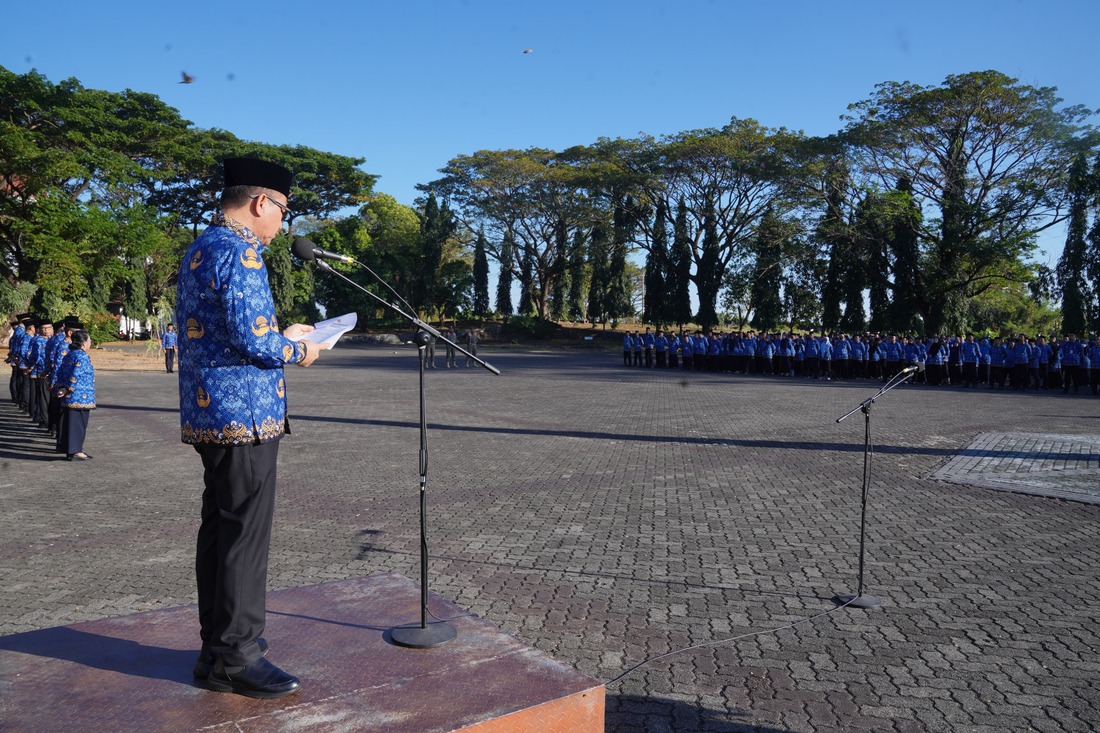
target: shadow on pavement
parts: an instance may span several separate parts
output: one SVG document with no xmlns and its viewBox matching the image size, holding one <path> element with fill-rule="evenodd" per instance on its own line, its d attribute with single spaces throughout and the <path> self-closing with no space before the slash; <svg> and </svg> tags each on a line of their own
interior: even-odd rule
<svg viewBox="0 0 1100 733">
<path fill-rule="evenodd" d="M 607 691 L 605 723 L 607 733 L 647 733 L 658 731 L 674 733 L 693 733 L 698 730 L 718 733 L 789 733 L 789 730 L 750 723 L 751 712 L 739 710 L 732 712 L 705 708 L 689 702 L 628 694 L 618 694 Z"/>
</svg>

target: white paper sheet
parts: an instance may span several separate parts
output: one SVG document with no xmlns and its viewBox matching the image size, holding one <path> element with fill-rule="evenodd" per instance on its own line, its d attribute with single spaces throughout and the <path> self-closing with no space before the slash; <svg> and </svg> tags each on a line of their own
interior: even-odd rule
<svg viewBox="0 0 1100 733">
<path fill-rule="evenodd" d="M 357 313 L 352 312 L 334 318 L 325 320 L 314 324 L 314 330 L 302 336 L 300 340 L 317 343 L 326 349 L 332 348 L 342 335 L 354 328 L 357 322 Z"/>
</svg>

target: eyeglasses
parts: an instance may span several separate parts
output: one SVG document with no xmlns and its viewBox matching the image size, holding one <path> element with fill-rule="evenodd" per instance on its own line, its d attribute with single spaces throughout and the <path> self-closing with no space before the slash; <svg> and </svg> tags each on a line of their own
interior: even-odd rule
<svg viewBox="0 0 1100 733">
<path fill-rule="evenodd" d="M 281 213 L 280 219 L 284 220 L 293 214 L 289 207 L 268 196 L 266 200 L 273 204 L 280 209 Z M 262 196 L 266 196 L 266 194 L 250 195 L 250 198 L 254 200 Z"/>
</svg>

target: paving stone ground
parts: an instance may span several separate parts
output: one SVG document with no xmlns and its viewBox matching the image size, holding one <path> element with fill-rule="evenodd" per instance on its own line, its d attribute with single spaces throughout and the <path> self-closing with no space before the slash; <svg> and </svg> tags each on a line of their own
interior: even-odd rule
<svg viewBox="0 0 1100 733">
<path fill-rule="evenodd" d="M 1056 435 L 1037 433 L 991 433 L 981 434 L 954 458 L 933 474 L 934 478 L 986 488 L 1035 494 L 1100 504 L 1100 435 Z"/>
<path fill-rule="evenodd" d="M 791 732 L 854 731 L 1082 732 L 1100 730 L 1100 505 L 942 481 L 936 472 L 1039 468 L 1065 444 L 1094 444 L 1100 431 L 1100 397 L 903 387 L 876 402 L 872 428 L 875 447 L 867 542 L 867 591 L 884 601 L 879 609 L 829 611 L 833 595 L 855 591 L 863 440 L 860 415 L 836 425 L 835 419 L 872 392 L 872 385 L 622 369 L 619 354 L 590 351 L 540 353 L 484 348 L 503 376 L 465 368 L 428 372 L 430 585 L 433 590 L 590 676 L 608 681 L 647 658 L 694 645 L 700 647 L 655 661 L 608 685 L 607 731 Z M 86 463 L 61 462 L 6 401 L 0 405 L 0 635 L 194 602 L 192 552 L 202 479 L 195 451 L 178 442 L 176 376 L 155 372 L 99 371 Z M 411 348 L 350 347 L 330 352 L 309 370 L 287 369 L 293 433 L 283 444 L 269 586 L 278 589 L 391 571 L 418 578 L 417 362 Z M 1047 436 L 1030 447 L 974 443 L 989 434 Z"/>
</svg>

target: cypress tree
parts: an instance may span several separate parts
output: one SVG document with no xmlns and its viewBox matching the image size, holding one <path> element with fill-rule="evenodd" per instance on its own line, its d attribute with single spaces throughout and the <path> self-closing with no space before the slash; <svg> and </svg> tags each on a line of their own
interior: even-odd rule
<svg viewBox="0 0 1100 733">
<path fill-rule="evenodd" d="M 822 328 L 830 331 L 836 329 L 840 323 L 842 294 L 845 270 L 851 265 L 849 254 L 846 250 L 847 234 L 843 213 L 844 191 L 847 185 L 847 172 L 841 165 L 832 168 L 827 175 L 825 204 L 826 208 L 824 216 L 817 230 L 817 238 L 825 247 L 828 259 L 828 266 L 822 289 Z"/>
<path fill-rule="evenodd" d="M 607 323 L 609 307 L 611 286 L 610 267 L 610 255 L 611 245 L 606 226 L 603 222 L 597 222 L 592 229 L 589 257 L 591 272 L 589 285 L 587 310 L 589 317 L 593 324 L 599 321 Z"/>
<path fill-rule="evenodd" d="M 668 237 L 666 224 L 667 206 L 662 198 L 658 203 L 655 214 L 651 247 L 646 260 L 644 313 L 643 321 L 654 323 L 660 328 L 667 322 L 669 295 L 667 284 L 668 276 Z"/>
<path fill-rule="evenodd" d="M 513 314 L 513 310 L 511 293 L 512 287 L 514 260 L 514 241 L 510 231 L 506 231 L 501 245 L 500 260 L 500 270 L 497 283 L 496 296 L 496 311 L 506 317 Z"/>
<path fill-rule="evenodd" d="M 566 316 L 567 305 L 568 269 L 569 244 L 567 228 L 564 221 L 560 219 L 555 228 L 555 241 L 554 264 L 552 269 L 553 281 L 550 297 L 550 319 L 559 321 L 564 320 Z"/>
<path fill-rule="evenodd" d="M 913 194 L 912 182 L 904 176 L 898 180 L 894 194 L 897 207 L 892 213 L 892 241 L 894 289 L 890 314 L 890 327 L 899 333 L 917 333 L 924 330 L 918 316 L 920 311 L 918 297 L 924 290 L 924 283 L 919 260 L 919 229 L 921 221 L 921 213 Z M 960 305 L 956 302 L 952 307 L 953 314 L 948 322 L 952 331 L 962 331 L 962 314 L 955 312 Z M 957 227 L 962 226 L 961 222 L 957 221 L 950 226 Z M 938 328 L 932 333 L 940 333 Z"/>
<path fill-rule="evenodd" d="M 475 316 L 483 318 L 489 314 L 490 307 L 488 277 L 489 273 L 487 254 L 487 243 L 483 228 L 479 231 L 474 250 L 473 273 L 473 311 Z"/>
<path fill-rule="evenodd" d="M 585 273 L 585 242 L 583 232 L 578 228 L 574 234 L 569 256 L 568 272 L 569 276 L 569 287 L 567 299 L 567 316 L 571 321 L 578 322 L 585 319 L 584 287 Z"/>
<path fill-rule="evenodd" d="M 886 202 L 879 194 L 868 193 L 856 208 L 853 238 L 854 257 L 865 264 L 864 274 L 868 282 L 870 314 L 868 329 L 875 332 L 889 331 L 891 302 L 888 284 L 889 261 L 887 254 L 888 241 L 891 235 L 887 230 L 888 221 L 885 215 Z"/>
<path fill-rule="evenodd" d="M 705 206 L 704 227 L 702 249 L 696 280 L 699 299 L 698 324 L 706 330 L 719 324 L 716 309 L 716 302 L 721 283 L 721 275 L 719 265 L 719 240 L 713 202 L 708 200 Z"/>
<path fill-rule="evenodd" d="M 1088 213 L 1091 191 L 1087 162 L 1084 154 L 1079 154 L 1075 159 L 1070 171 L 1069 189 L 1070 199 L 1070 215 L 1066 241 L 1056 269 L 1061 295 L 1062 332 L 1067 333 L 1086 334 L 1088 323 L 1089 284 L 1086 279 L 1086 258 L 1088 247 L 1086 236 Z"/>
<path fill-rule="evenodd" d="M 682 197 L 679 202 L 674 226 L 670 268 L 670 281 L 668 285 L 670 296 L 670 306 L 669 319 L 681 328 L 691 320 L 690 287 L 690 269 L 692 261 L 691 237 L 688 229 L 687 206 Z"/>
<path fill-rule="evenodd" d="M 517 309 L 517 315 L 532 316 L 536 314 L 536 305 L 533 254 L 523 249 L 517 251 L 520 256 L 520 302 Z"/>
<path fill-rule="evenodd" d="M 419 248 L 421 255 L 417 275 L 413 303 L 418 310 L 424 310 L 433 307 L 435 300 L 436 276 L 442 257 L 443 243 L 441 239 L 445 226 L 441 218 L 439 206 L 434 194 L 429 193 L 421 219 Z"/>
<path fill-rule="evenodd" d="M 752 291 L 751 300 L 755 309 L 750 323 L 756 330 L 773 330 L 783 319 L 783 304 L 781 298 L 783 264 L 782 259 L 783 243 L 786 236 L 782 223 L 770 208 L 764 213 L 757 231 L 756 252 L 756 259 L 751 287 Z"/>
<path fill-rule="evenodd" d="M 633 315 L 633 309 L 628 297 L 629 288 L 626 279 L 626 265 L 628 250 L 628 244 L 633 228 L 631 217 L 632 202 L 629 197 L 624 201 L 616 200 L 613 213 L 613 228 L 608 270 L 607 317 L 613 324 L 625 317 Z"/>
<path fill-rule="evenodd" d="M 1090 181 L 1090 200 L 1096 211 L 1087 242 L 1084 272 L 1091 285 L 1091 296 L 1088 300 L 1087 312 L 1089 316 L 1092 333 L 1100 335 L 1100 205 L 1100 171 L 1100 154 L 1095 161 Z"/>
</svg>

